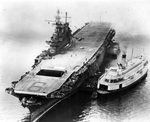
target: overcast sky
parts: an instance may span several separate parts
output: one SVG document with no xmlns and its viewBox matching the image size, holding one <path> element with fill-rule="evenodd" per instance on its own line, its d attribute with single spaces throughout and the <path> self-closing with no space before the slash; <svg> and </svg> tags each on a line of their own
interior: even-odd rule
<svg viewBox="0 0 150 122">
<path fill-rule="evenodd" d="M 85 22 L 94 21 L 106 21 L 113 22 L 118 30 L 129 30 L 134 33 L 139 33 L 143 32 L 150 35 L 150 4 L 149 0 L 0 0 L 0 35 L 1 41 L 16 40 L 22 41 L 26 40 L 48 38 L 50 33 L 52 30 L 51 26 L 47 24 L 44 20 L 49 19 L 53 20 L 58 8 L 62 13 L 63 16 L 66 10 L 71 18 L 70 20 L 72 29 L 74 30 L 79 27 L 83 26 Z"/>
</svg>

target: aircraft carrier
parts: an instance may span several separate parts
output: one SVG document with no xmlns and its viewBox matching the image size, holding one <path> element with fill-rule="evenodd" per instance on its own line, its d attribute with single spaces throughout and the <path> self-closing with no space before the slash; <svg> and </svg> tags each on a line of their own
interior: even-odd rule
<svg viewBox="0 0 150 122">
<path fill-rule="evenodd" d="M 81 28 L 76 31 L 72 34 L 69 25 L 67 21 L 67 12 L 66 15 L 65 22 L 63 23 L 59 20 L 61 19 L 60 14 L 58 10 L 55 23 L 56 28 L 54 33 L 51 38 L 51 40 L 46 42 L 49 46 L 49 48 L 36 57 L 35 62 L 33 66 L 31 71 L 27 72 L 17 81 L 12 82 L 12 88 L 7 88 L 6 91 L 19 98 L 19 99 L 22 104 L 22 106 L 26 107 L 30 110 L 31 114 L 31 121 L 36 121 L 43 116 L 43 115 L 57 104 L 77 91 L 79 87 L 83 84 L 84 81 L 90 77 L 95 75 L 95 73 L 99 70 L 100 66 L 103 61 L 107 49 L 113 42 L 113 38 L 115 35 L 115 31 L 110 23 L 104 22 L 91 22 L 87 23 Z"/>
</svg>

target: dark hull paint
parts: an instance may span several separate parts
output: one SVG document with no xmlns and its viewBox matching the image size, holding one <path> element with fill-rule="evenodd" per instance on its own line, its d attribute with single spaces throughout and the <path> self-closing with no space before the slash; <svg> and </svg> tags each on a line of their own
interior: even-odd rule
<svg viewBox="0 0 150 122">
<path fill-rule="evenodd" d="M 79 56 L 81 56 L 80 58 L 80 62 L 83 62 L 78 70 L 73 72 L 72 73 L 65 81 L 66 83 L 69 78 L 76 77 L 76 79 L 77 79 L 75 83 L 70 91 L 65 93 L 65 96 L 63 96 L 60 98 L 52 98 L 48 96 L 52 94 L 47 94 L 47 97 L 38 97 L 37 95 L 37 101 L 41 101 L 42 104 L 40 105 L 36 105 L 26 106 L 30 111 L 30 120 L 35 122 L 36 121 L 37 121 L 46 113 L 56 105 L 62 101 L 63 100 L 67 98 L 71 95 L 76 92 L 83 83 L 87 79 L 90 77 L 95 75 L 102 63 L 108 46 L 112 43 L 112 38 L 114 37 L 115 33 L 116 32 L 109 27 L 111 26 L 107 26 L 107 22 L 105 28 L 105 24 L 99 25 L 92 23 L 90 24 L 92 25 L 87 25 L 82 28 L 79 32 L 79 35 L 77 32 L 77 36 L 85 37 L 86 39 L 77 43 L 78 45 L 75 47 L 73 47 L 69 48 L 67 52 L 72 51 L 71 55 L 72 53 L 73 55 L 73 51 L 77 51 L 77 49 L 80 49 L 78 53 Z M 25 86 L 26 86 L 26 81 L 23 85 L 20 81 L 20 84 L 18 84 L 18 89 L 23 87 L 23 90 L 27 91 L 26 90 L 24 87 Z M 89 53 L 83 50 L 84 51 L 80 51 L 82 50 L 81 46 L 85 46 L 85 48 L 89 50 L 86 51 L 90 51 L 91 49 L 94 51 L 89 52 Z M 18 94 L 18 97 L 22 98 L 22 95 L 24 94 Z M 86 56 L 87 59 L 85 60 L 84 56 Z M 33 81 L 29 82 L 32 84 Z M 18 90 L 21 91 L 22 93 L 22 89 L 20 90 L 20 89 Z M 78 60 L 76 61 L 79 61 L 79 57 Z M 75 66 L 77 65 L 76 63 Z"/>
<path fill-rule="evenodd" d="M 78 90 L 78 89 L 85 80 L 91 76 L 93 76 L 98 69 L 99 71 L 99 68 L 103 61 L 106 51 L 107 46 L 103 47 L 105 46 L 101 46 L 96 53 L 99 52 L 100 54 L 99 59 L 98 57 L 96 61 L 95 59 L 95 63 L 94 61 L 93 64 L 89 66 L 88 70 L 83 74 L 80 76 L 77 84 L 71 93 L 67 95 L 63 98 L 59 99 L 44 99 L 46 100 L 44 104 L 41 106 L 34 106 L 29 107 L 29 109 L 31 112 L 31 121 L 35 122 L 40 119 L 43 115 L 53 108 L 53 107 L 59 103 L 63 100 L 67 98 Z M 92 57 L 95 58 L 95 56 Z"/>
</svg>

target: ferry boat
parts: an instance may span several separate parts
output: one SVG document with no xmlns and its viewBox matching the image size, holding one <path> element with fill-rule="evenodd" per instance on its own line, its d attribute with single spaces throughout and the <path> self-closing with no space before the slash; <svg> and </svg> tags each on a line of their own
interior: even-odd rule
<svg viewBox="0 0 150 122">
<path fill-rule="evenodd" d="M 97 88 L 97 92 L 101 94 L 107 94 L 119 91 L 127 88 L 133 85 L 139 81 L 141 79 L 146 77 L 147 76 L 148 68 L 148 61 L 145 56 L 140 56 L 136 57 L 131 60 L 127 62 L 126 61 L 126 56 L 124 53 L 122 56 L 123 61 L 122 65 L 121 63 L 116 67 L 111 67 L 107 70 L 106 71 L 98 80 Z"/>
<path fill-rule="evenodd" d="M 26 107 L 30 110 L 31 114 L 31 121 L 36 121 L 40 118 L 48 111 L 60 102 L 71 95 L 76 92 L 86 79 L 93 75 L 98 71 L 100 67 L 106 52 L 107 48 L 112 42 L 113 38 L 115 35 L 115 31 L 112 27 L 111 23 L 105 22 L 91 22 L 87 23 L 81 28 L 80 28 L 72 34 L 69 24 L 67 20 L 67 12 L 66 14 L 65 23 L 60 20 L 61 18 L 60 13 L 58 10 L 55 22 L 53 24 L 56 26 L 55 31 L 50 40 L 45 42 L 50 46 L 47 50 L 42 51 L 42 53 L 36 57 L 35 62 L 33 66 L 31 71 L 27 72 L 17 81 L 12 82 L 12 88 L 7 88 L 6 91 L 17 97 L 21 101 L 22 106 Z"/>
</svg>

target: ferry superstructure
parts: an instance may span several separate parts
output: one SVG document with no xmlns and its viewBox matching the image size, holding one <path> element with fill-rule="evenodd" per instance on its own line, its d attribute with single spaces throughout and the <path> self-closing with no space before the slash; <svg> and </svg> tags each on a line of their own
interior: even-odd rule
<svg viewBox="0 0 150 122">
<path fill-rule="evenodd" d="M 146 77 L 148 70 L 148 60 L 143 56 L 138 56 L 127 62 L 126 61 L 124 65 L 122 64 L 118 64 L 118 67 L 111 67 L 99 78 L 97 86 L 97 92 L 101 94 L 107 94 L 119 91 L 129 87 L 133 85 L 139 81 L 141 79 L 145 77 Z M 127 55 L 123 55 L 123 58 L 127 57 L 125 56 Z"/>
</svg>

